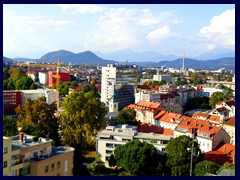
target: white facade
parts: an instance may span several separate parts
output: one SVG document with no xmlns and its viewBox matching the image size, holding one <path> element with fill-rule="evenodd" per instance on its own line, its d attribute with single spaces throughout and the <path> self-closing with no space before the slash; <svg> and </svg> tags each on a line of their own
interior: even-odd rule
<svg viewBox="0 0 240 180">
<path fill-rule="evenodd" d="M 116 79 L 116 67 L 114 67 L 111 65 L 110 65 L 106 67 L 102 67 L 102 71 L 101 84 L 101 102 L 103 102 L 107 104 L 108 100 L 113 94 L 113 86 L 109 86 L 109 79 Z"/>
<path fill-rule="evenodd" d="M 22 92 L 22 104 L 25 104 L 27 99 L 28 99 L 28 98 L 32 100 L 36 100 L 40 97 L 43 97 L 44 95 L 44 91 L 42 89 L 38 89 L 36 90 L 21 90 Z"/>
<path fill-rule="evenodd" d="M 39 83 L 44 85 L 47 84 L 48 84 L 48 73 L 44 72 L 39 72 L 38 75 L 39 79 Z"/>
<path fill-rule="evenodd" d="M 135 103 L 137 103 L 142 100 L 142 101 L 153 102 L 160 102 L 160 98 L 161 94 L 159 93 L 150 93 L 152 92 L 147 93 L 140 91 L 136 93 L 135 94 Z"/>
<path fill-rule="evenodd" d="M 153 75 L 153 81 L 163 81 L 161 80 L 167 81 L 165 82 L 169 84 L 170 82 L 170 75 L 160 75 L 156 74 L 158 75 Z"/>
<path fill-rule="evenodd" d="M 22 104 L 25 104 L 27 99 L 28 98 L 32 100 L 36 100 L 40 97 L 41 97 L 45 96 L 46 98 L 46 102 L 49 104 L 53 103 L 52 102 L 52 97 L 51 99 L 52 94 L 52 90 L 50 89 L 39 89 L 35 90 L 21 90 L 22 92 Z M 53 100 L 56 101 L 56 91 L 54 88 L 54 96 Z"/>
<path fill-rule="evenodd" d="M 202 96 L 205 96 L 210 98 L 212 94 L 212 93 L 217 92 L 224 92 L 224 89 L 220 89 L 213 87 L 203 87 Z"/>
<path fill-rule="evenodd" d="M 108 158 L 114 153 L 114 149 L 119 146 L 121 146 L 132 140 L 138 140 L 142 142 L 147 142 L 152 144 L 157 150 L 158 154 L 163 154 L 167 145 L 167 144 L 172 138 L 172 137 L 161 134 L 147 133 L 139 133 L 137 130 L 137 126 L 132 126 L 124 124 L 124 125 L 111 126 L 107 126 L 106 129 L 103 130 L 98 133 L 98 135 L 96 147 L 96 151 L 98 155 L 100 155 L 102 161 L 106 163 L 107 166 L 108 164 Z"/>
</svg>

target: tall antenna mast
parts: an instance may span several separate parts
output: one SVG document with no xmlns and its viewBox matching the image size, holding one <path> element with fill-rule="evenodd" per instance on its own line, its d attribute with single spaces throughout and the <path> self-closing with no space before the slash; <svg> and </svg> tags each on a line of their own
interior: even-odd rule
<svg viewBox="0 0 240 180">
<path fill-rule="evenodd" d="M 185 61 L 184 63 L 185 59 L 185 50 L 183 53 L 183 61 L 182 70 L 184 73 L 185 69 L 185 65 L 184 67 L 185 63 L 184 65 Z"/>
</svg>

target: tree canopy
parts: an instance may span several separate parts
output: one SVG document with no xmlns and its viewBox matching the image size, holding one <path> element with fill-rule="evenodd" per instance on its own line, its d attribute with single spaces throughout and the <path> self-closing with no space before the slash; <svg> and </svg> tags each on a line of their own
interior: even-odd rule
<svg viewBox="0 0 240 180">
<path fill-rule="evenodd" d="M 193 139 L 185 135 L 182 135 L 171 140 L 166 147 L 167 159 L 167 164 L 166 164 L 171 170 L 171 175 L 174 176 L 187 176 L 190 174 L 191 158 L 191 153 L 192 143 L 194 142 L 194 146 L 193 151 L 196 155 L 200 150 L 198 146 L 198 143 L 194 141 L 193 140 Z M 193 161 L 193 168 L 194 166 L 198 160 L 199 159 L 195 157 L 197 156 L 194 156 Z"/>
<path fill-rule="evenodd" d="M 212 94 L 209 100 L 209 105 L 213 108 L 215 108 L 216 103 L 220 101 L 223 101 L 224 99 L 224 93 L 222 92 L 216 92 L 212 93 Z"/>
<path fill-rule="evenodd" d="M 6 136 L 13 136 L 18 134 L 18 132 L 17 119 L 13 118 L 10 116 L 7 116 L 3 117 L 3 135 Z"/>
<path fill-rule="evenodd" d="M 184 109 L 184 111 L 186 111 L 199 108 L 204 109 L 211 109 L 211 106 L 209 106 L 209 98 L 207 97 L 195 97 L 193 98 L 185 104 Z"/>
<path fill-rule="evenodd" d="M 38 136 L 47 137 L 53 139 L 55 143 L 59 144 L 58 129 L 59 125 L 58 120 L 55 116 L 54 114 L 57 109 L 55 103 L 48 104 L 46 103 L 46 99 L 45 97 L 41 97 L 36 100 L 27 99 L 25 104 L 21 105 L 16 108 L 16 112 L 19 116 L 18 119 L 19 125 L 22 129 L 22 131 L 29 134 Z"/>
<path fill-rule="evenodd" d="M 133 175 L 156 175 L 156 170 L 159 165 L 160 164 L 156 161 L 157 155 L 157 151 L 155 147 L 153 145 L 146 142 L 141 142 L 137 140 L 134 140 L 129 142 L 122 146 L 117 147 L 114 151 L 114 158 L 118 167 L 121 167 L 125 169 L 125 170 Z"/>
<path fill-rule="evenodd" d="M 196 164 L 196 166 L 194 170 L 194 174 L 197 176 L 203 176 L 207 174 L 207 173 L 216 174 L 216 172 L 219 168 L 219 166 L 215 163 L 207 160 L 203 160 L 205 161 L 202 161 Z"/>
<path fill-rule="evenodd" d="M 117 117 L 117 124 L 134 124 L 136 121 L 136 111 L 133 109 L 124 109 L 120 111 Z"/>
<path fill-rule="evenodd" d="M 74 157 L 75 161 L 74 166 L 74 175 L 80 175 L 82 171 L 80 171 L 82 164 L 82 158 L 83 152 L 89 144 L 93 143 L 95 146 L 95 139 L 98 131 L 102 129 L 106 126 L 106 121 L 104 117 L 107 113 L 107 107 L 100 100 L 95 97 L 95 93 L 92 91 L 85 93 L 82 91 L 76 91 L 67 96 L 62 104 L 63 112 L 60 118 L 60 120 L 62 127 L 63 143 L 70 146 L 75 148 Z"/>
</svg>

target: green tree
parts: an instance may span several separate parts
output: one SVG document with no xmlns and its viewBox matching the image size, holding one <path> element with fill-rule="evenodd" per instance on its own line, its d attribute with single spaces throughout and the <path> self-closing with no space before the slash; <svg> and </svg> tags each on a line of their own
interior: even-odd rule
<svg viewBox="0 0 240 180">
<path fill-rule="evenodd" d="M 4 116 L 3 119 L 3 135 L 6 136 L 13 136 L 18 134 L 18 132 L 17 119 L 13 118 L 10 116 Z"/>
<path fill-rule="evenodd" d="M 193 98 L 185 104 L 184 108 L 184 112 L 188 111 L 189 110 L 200 108 L 205 109 L 211 109 L 211 106 L 209 106 L 209 98 L 207 97 L 195 97 Z"/>
<path fill-rule="evenodd" d="M 16 112 L 18 115 L 18 121 L 21 128 L 22 126 L 22 131 L 26 133 L 30 133 L 33 135 L 37 135 L 50 138 L 53 139 L 56 144 L 59 144 L 59 140 L 58 131 L 59 125 L 58 120 L 55 116 L 54 114 L 57 109 L 55 103 L 47 104 L 46 99 L 45 97 L 41 97 L 36 100 L 27 99 L 25 104 L 21 105 L 16 108 Z"/>
<path fill-rule="evenodd" d="M 15 86 L 16 89 L 19 90 L 26 90 L 30 89 L 30 86 L 34 83 L 32 79 L 29 77 L 24 77 L 20 78 L 20 79 L 16 81 Z"/>
<path fill-rule="evenodd" d="M 227 162 L 225 163 L 224 163 L 223 167 L 219 168 L 216 172 L 216 174 L 219 174 L 223 169 L 234 170 L 235 170 L 235 166 L 230 164 L 231 163 Z"/>
<path fill-rule="evenodd" d="M 226 87 L 224 93 L 224 97 L 223 97 L 225 101 L 227 101 L 233 98 L 234 97 L 233 94 L 233 90 L 228 87 Z"/>
<path fill-rule="evenodd" d="M 203 160 L 205 161 L 202 161 L 196 164 L 196 166 L 194 170 L 194 174 L 197 176 L 203 176 L 207 174 L 207 173 L 216 174 L 216 172 L 219 168 L 219 166 L 215 163 L 207 160 Z"/>
<path fill-rule="evenodd" d="M 63 112 L 60 118 L 61 126 L 62 124 L 63 143 L 70 146 L 75 148 L 74 155 L 74 175 L 80 175 L 84 172 L 81 172 L 84 151 L 88 145 L 87 139 L 96 137 L 98 131 L 102 129 L 106 126 L 106 121 L 104 117 L 107 113 L 107 107 L 100 100 L 95 98 L 95 94 L 92 91 L 85 93 L 82 91 L 76 91 L 67 96 L 62 104 Z"/>
<path fill-rule="evenodd" d="M 213 108 L 214 108 L 217 102 L 225 100 L 224 99 L 224 93 L 222 92 L 216 92 L 212 93 L 212 94 L 209 100 L 209 105 Z"/>
<path fill-rule="evenodd" d="M 37 89 L 37 87 L 33 82 L 30 86 L 30 89 Z"/>
<path fill-rule="evenodd" d="M 121 167 L 133 175 L 155 175 L 157 165 L 159 164 L 156 162 L 157 152 L 156 148 L 153 145 L 146 142 L 141 142 L 137 140 L 134 140 L 129 142 L 122 146 L 117 147 L 114 151 L 114 158 L 118 167 Z"/>
<path fill-rule="evenodd" d="M 192 143 L 194 142 L 194 146 L 193 150 L 194 154 L 198 154 L 200 151 L 199 146 L 198 148 L 198 143 L 194 141 L 193 140 L 193 139 L 185 135 L 182 135 L 170 141 L 166 147 L 167 158 L 167 162 L 166 164 L 170 169 L 172 177 L 173 176 L 187 176 L 190 174 L 191 158 L 191 153 Z M 193 168 L 194 166 L 198 160 L 198 156 L 193 156 Z"/>
<path fill-rule="evenodd" d="M 117 117 L 117 124 L 135 124 L 136 122 L 136 111 L 133 109 L 124 109 L 120 111 Z"/>
<path fill-rule="evenodd" d="M 92 165 L 88 167 L 89 171 L 93 172 L 93 175 L 95 175 L 99 176 L 100 173 L 104 173 L 104 172 L 106 168 L 103 161 L 99 158 L 101 157 L 96 157 L 96 160 L 91 164 Z"/>
</svg>

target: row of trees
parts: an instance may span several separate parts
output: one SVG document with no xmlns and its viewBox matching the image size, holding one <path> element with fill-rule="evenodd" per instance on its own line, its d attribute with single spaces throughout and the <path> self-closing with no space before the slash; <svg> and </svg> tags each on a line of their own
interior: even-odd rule
<svg viewBox="0 0 240 180">
<path fill-rule="evenodd" d="M 29 77 L 26 74 L 26 73 L 19 68 L 9 68 L 8 66 L 4 66 L 3 71 L 3 89 L 6 90 L 24 90 L 33 89 L 37 89 L 36 85 L 35 85 L 33 80 Z"/>
<path fill-rule="evenodd" d="M 16 112 L 18 116 L 18 121 L 10 117 L 4 117 L 3 135 L 10 136 L 18 134 L 18 128 L 21 128 L 21 132 L 38 137 L 44 137 L 53 139 L 55 145 L 65 145 L 70 146 L 75 148 L 74 155 L 74 175 L 84 175 L 84 168 L 82 164 L 84 154 L 86 149 L 90 147 L 95 147 L 96 141 L 96 136 L 98 131 L 106 127 L 106 121 L 104 118 L 108 110 L 102 102 L 96 97 L 96 93 L 92 91 L 87 92 L 81 91 L 77 91 L 67 96 L 62 105 L 63 112 L 58 119 L 54 114 L 57 109 L 55 103 L 47 104 L 45 97 L 38 98 L 37 100 L 33 100 L 27 99 L 26 103 L 17 107 Z M 59 132 L 57 131 L 61 131 L 62 138 L 60 142 Z"/>
<path fill-rule="evenodd" d="M 216 103 L 220 101 L 227 101 L 233 98 L 233 90 L 227 87 L 225 87 L 225 91 L 223 92 L 216 92 L 212 93 L 211 97 L 210 98 L 206 97 L 195 97 L 190 100 L 190 101 L 185 104 L 184 108 L 184 112 L 194 109 L 200 108 L 203 109 L 208 109 L 215 108 Z"/>
<path fill-rule="evenodd" d="M 153 145 L 146 142 L 141 142 L 137 140 L 133 140 L 122 146 L 117 147 L 114 152 L 114 155 L 111 155 L 109 162 L 109 166 L 114 166 L 118 168 L 122 168 L 126 170 L 128 174 L 132 175 L 151 176 L 157 175 L 160 176 L 190 176 L 191 158 L 191 151 L 192 143 L 194 143 L 193 152 L 200 153 L 200 150 L 197 142 L 193 141 L 193 139 L 189 137 L 184 135 L 185 136 L 180 136 L 174 139 L 169 142 L 166 148 L 166 154 L 162 155 L 157 154 L 157 150 Z M 204 160 L 200 156 L 193 156 L 192 166 L 193 176 L 203 176 L 207 173 L 218 174 L 221 169 L 218 165 L 210 161 Z M 227 164 L 225 167 L 230 168 L 235 168 Z"/>
</svg>

